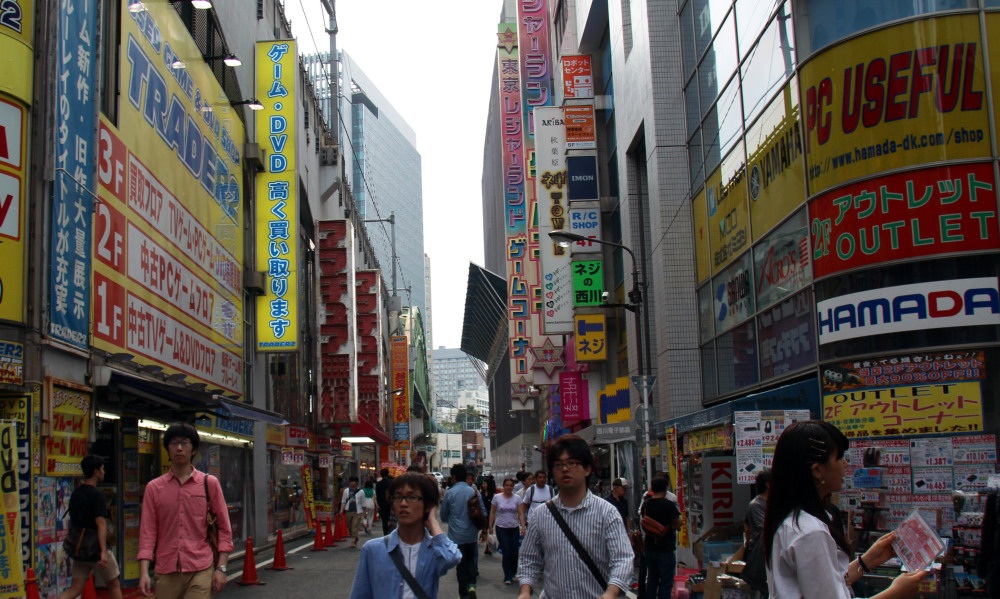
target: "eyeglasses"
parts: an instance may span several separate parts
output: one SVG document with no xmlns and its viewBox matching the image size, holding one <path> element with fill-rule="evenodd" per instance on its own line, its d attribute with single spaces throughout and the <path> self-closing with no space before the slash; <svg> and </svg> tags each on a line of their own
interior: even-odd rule
<svg viewBox="0 0 1000 599">
<path fill-rule="evenodd" d="M 167 444 L 170 446 L 183 447 L 187 447 L 193 445 L 189 439 L 173 439 Z"/>
<path fill-rule="evenodd" d="M 423 497 L 415 495 L 408 495 L 406 496 L 395 496 L 391 497 L 392 503 L 397 504 L 404 503 L 411 504 L 418 503 L 423 501 Z"/>
<path fill-rule="evenodd" d="M 582 465 L 582 461 L 570 459 L 572 460 L 561 461 L 553 463 L 553 470 L 557 470 L 561 469 L 566 470 L 570 470 Z"/>
</svg>

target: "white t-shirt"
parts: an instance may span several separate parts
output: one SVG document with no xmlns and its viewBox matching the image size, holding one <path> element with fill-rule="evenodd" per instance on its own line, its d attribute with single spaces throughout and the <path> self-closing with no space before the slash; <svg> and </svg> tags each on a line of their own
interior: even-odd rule
<svg viewBox="0 0 1000 599">
<path fill-rule="evenodd" d="M 413 544 L 409 544 L 405 543 L 400 540 L 398 544 L 404 565 L 416 579 L 419 551 L 421 547 L 421 543 Z M 402 595 L 402 599 L 417 599 L 409 585 L 404 581 L 402 585 L 403 590 Z"/>
<path fill-rule="evenodd" d="M 519 525 L 517 514 L 518 508 L 522 502 L 521 498 L 513 493 L 509 499 L 501 493 L 494 496 L 492 503 L 496 511 L 496 516 L 494 525 L 498 528 L 517 528 Z"/>
<path fill-rule="evenodd" d="M 362 502 L 364 499 L 364 491 L 360 488 L 353 490 L 348 487 L 343 489 L 341 501 L 341 505 L 345 507 L 345 512 L 352 512 L 363 513 L 363 508 Z M 352 511 L 350 503 L 354 503 L 354 508 Z M 357 491 L 353 498 L 349 499 L 354 492 Z"/>
<path fill-rule="evenodd" d="M 778 599 L 847 599 L 852 596 L 845 577 L 851 560 L 837 545 L 824 522 L 805 512 L 800 512 L 797 521 L 793 515 L 789 515 L 778 528 L 773 539 L 771 566 L 768 570 L 768 584 L 770 597 Z"/>
<path fill-rule="evenodd" d="M 527 504 L 526 519 L 530 518 L 530 514 L 535 507 L 544 503 L 553 497 L 551 486 L 547 485 L 540 489 L 537 485 L 533 485 L 526 489 L 523 498 L 523 503 Z"/>
</svg>

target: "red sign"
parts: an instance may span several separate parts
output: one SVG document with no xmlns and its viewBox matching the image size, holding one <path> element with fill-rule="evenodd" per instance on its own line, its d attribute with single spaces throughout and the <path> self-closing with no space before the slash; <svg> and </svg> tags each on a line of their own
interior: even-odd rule
<svg viewBox="0 0 1000 599">
<path fill-rule="evenodd" d="M 996 194 L 992 163 L 951 165 L 886 176 L 847 186 L 820 196 L 809 203 L 810 230 L 813 252 L 814 277 L 818 278 L 845 270 L 901 259 L 1000 248 L 996 207 Z"/>
<path fill-rule="evenodd" d="M 284 445 L 291 447 L 309 448 L 309 432 L 307 428 L 302 426 L 288 425 L 285 428 L 286 440 Z"/>
<path fill-rule="evenodd" d="M 594 98 L 594 87 L 591 58 L 588 54 L 578 56 L 562 56 L 562 64 L 564 99 Z"/>
<path fill-rule="evenodd" d="M 590 418 L 589 393 L 588 382 L 581 372 L 565 372 L 559 372 L 559 380 L 561 399 L 562 418 L 563 422 L 584 420 Z"/>
<path fill-rule="evenodd" d="M 580 106 L 564 106 L 564 115 L 566 134 L 566 149 L 596 149 L 596 132 L 594 107 L 590 105 L 582 105 Z"/>
</svg>

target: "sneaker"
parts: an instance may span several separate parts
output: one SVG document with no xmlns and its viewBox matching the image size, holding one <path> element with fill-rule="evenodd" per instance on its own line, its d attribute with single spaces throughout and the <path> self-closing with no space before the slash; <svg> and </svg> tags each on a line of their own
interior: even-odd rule
<svg viewBox="0 0 1000 599">
<path fill-rule="evenodd" d="M 512 584 L 512 580 L 510 579 L 508 579 L 504 581 L 505 586 L 506 585 L 510 585 Z"/>
<path fill-rule="evenodd" d="M 469 599 L 477 599 L 477 595 L 476 590 L 474 585 L 470 585 L 468 589 L 468 595 Z"/>
</svg>

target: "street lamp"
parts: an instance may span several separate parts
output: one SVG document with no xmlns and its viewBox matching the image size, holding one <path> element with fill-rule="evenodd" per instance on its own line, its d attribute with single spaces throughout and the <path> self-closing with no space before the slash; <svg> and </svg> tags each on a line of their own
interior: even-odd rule
<svg viewBox="0 0 1000 599">
<path fill-rule="evenodd" d="M 642 398 L 644 414 L 643 421 L 645 438 L 646 484 L 650 484 L 652 479 L 652 464 L 650 447 L 649 410 L 649 392 L 656 378 L 646 374 L 644 365 L 641 326 L 641 311 L 645 298 L 642 292 L 642 285 L 639 278 L 638 263 L 632 249 L 622 244 L 589 237 L 561 230 L 552 230 L 547 233 L 550 238 L 562 247 L 568 247 L 574 242 L 592 242 L 622 249 L 628 253 L 632 261 L 632 288 L 628 293 L 629 303 L 622 306 L 633 312 L 635 322 L 638 375 L 638 386 L 642 392 Z"/>
<path fill-rule="evenodd" d="M 392 272 L 392 296 L 396 296 L 397 287 L 396 274 L 396 264 L 397 260 L 396 249 L 395 220 L 394 211 L 392 211 L 387 219 L 366 219 L 362 221 L 365 223 L 379 223 L 388 222 L 391 227 L 391 248 L 392 254 L 391 259 L 392 263 L 390 268 Z"/>
</svg>

